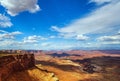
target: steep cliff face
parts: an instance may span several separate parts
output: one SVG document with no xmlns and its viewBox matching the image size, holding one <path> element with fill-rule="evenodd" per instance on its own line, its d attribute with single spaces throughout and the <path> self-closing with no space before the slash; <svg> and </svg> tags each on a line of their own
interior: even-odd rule
<svg viewBox="0 0 120 81">
<path fill-rule="evenodd" d="M 12 55 L 0 57 L 0 81 L 5 81 L 5 80 L 11 73 L 15 72 L 22 71 L 35 66 L 35 63 L 34 54 L 26 54 L 22 55 Z"/>
</svg>

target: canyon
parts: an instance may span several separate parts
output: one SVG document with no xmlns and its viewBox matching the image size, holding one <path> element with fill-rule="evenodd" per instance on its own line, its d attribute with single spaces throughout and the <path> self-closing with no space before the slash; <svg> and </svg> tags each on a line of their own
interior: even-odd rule
<svg viewBox="0 0 120 81">
<path fill-rule="evenodd" d="M 35 63 L 34 54 L 25 54 L 23 55 L 14 55 L 4 56 L 0 58 L 0 81 L 4 81 L 7 79 L 5 78 L 9 78 L 7 77 L 13 73 L 13 72 L 17 72 L 22 71 L 35 66 Z"/>
<path fill-rule="evenodd" d="M 53 73 L 47 72 L 46 72 L 35 66 L 35 59 L 34 54 L 11 54 L 9 55 L 10 54 L 3 56 L 0 57 L 0 81 L 42 81 L 40 80 L 45 81 L 56 81 L 58 80 L 57 77 L 55 77 Z"/>
<path fill-rule="evenodd" d="M 120 79 L 120 56 L 120 51 L 104 51 L 98 50 L 88 51 L 82 50 L 56 51 L 52 51 L 34 50 L 5 50 L 0 52 L 0 81 L 119 81 Z"/>
</svg>

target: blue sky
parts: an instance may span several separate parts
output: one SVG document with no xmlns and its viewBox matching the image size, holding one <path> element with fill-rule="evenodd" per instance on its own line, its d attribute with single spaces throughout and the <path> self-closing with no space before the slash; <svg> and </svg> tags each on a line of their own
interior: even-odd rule
<svg viewBox="0 0 120 81">
<path fill-rule="evenodd" d="M 118 0 L 22 0 L 18 1 L 14 0 L 0 0 L 0 49 L 36 49 L 47 50 L 76 49 L 120 49 L 120 1 Z"/>
</svg>

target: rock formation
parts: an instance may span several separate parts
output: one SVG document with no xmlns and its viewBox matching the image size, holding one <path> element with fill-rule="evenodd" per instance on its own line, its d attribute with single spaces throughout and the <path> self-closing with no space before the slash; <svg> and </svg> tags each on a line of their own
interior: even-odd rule
<svg viewBox="0 0 120 81">
<path fill-rule="evenodd" d="M 22 54 L 18 55 L 12 55 L 0 57 L 0 81 L 5 81 L 5 80 L 11 73 L 15 72 L 22 71 L 35 66 L 35 63 L 34 54 Z"/>
</svg>

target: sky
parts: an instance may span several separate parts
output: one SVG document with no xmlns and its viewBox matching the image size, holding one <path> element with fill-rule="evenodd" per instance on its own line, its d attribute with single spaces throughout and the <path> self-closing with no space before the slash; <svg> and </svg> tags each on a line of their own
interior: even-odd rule
<svg viewBox="0 0 120 81">
<path fill-rule="evenodd" d="M 81 49 L 87 50 L 104 49 L 115 49 L 119 50 L 120 48 L 120 0 L 0 0 L 0 49 L 20 49 L 31 50 L 29 49 L 36 50 L 62 50 Z"/>
</svg>

